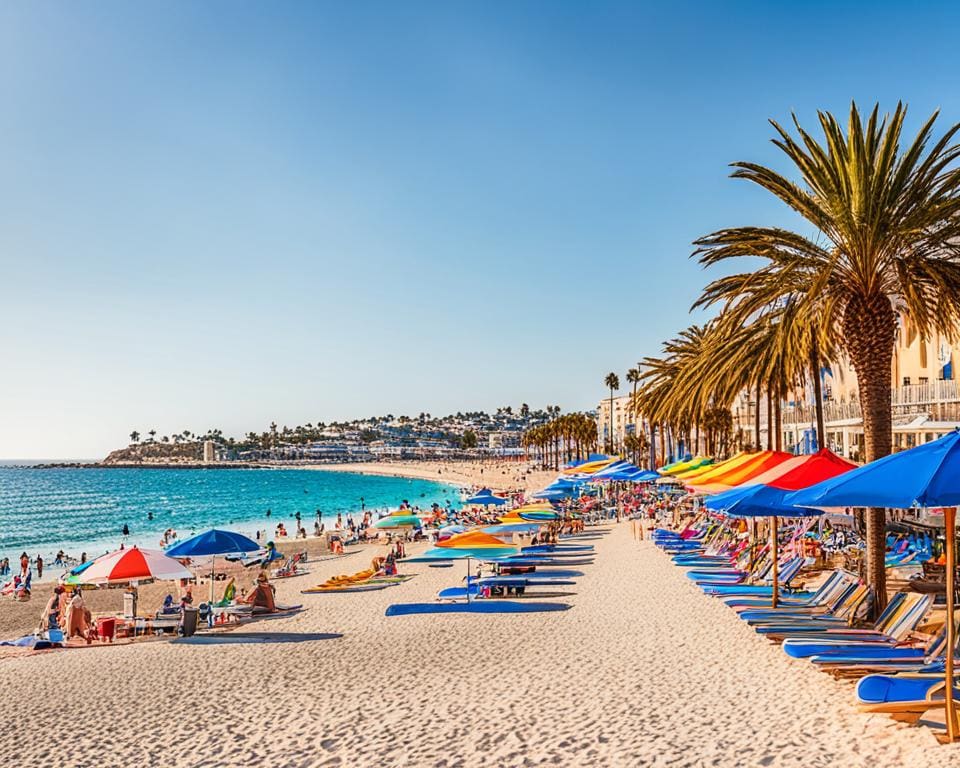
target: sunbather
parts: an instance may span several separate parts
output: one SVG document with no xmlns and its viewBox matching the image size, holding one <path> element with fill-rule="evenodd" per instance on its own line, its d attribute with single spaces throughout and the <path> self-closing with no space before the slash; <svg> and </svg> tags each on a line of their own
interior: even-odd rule
<svg viewBox="0 0 960 768">
<path fill-rule="evenodd" d="M 274 588 L 269 582 L 265 572 L 261 572 L 258 576 L 251 591 L 242 601 L 251 605 L 254 613 L 271 613 L 277 610 L 274 595 Z"/>
</svg>

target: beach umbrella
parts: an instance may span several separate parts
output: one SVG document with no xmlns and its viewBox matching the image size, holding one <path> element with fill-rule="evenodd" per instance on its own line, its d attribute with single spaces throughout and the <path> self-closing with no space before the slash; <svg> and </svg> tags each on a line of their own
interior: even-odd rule
<svg viewBox="0 0 960 768">
<path fill-rule="evenodd" d="M 89 568 L 83 570 L 83 582 L 94 584 L 105 584 L 135 582 L 149 579 L 168 580 L 191 579 L 194 575 L 180 563 L 162 551 L 143 549 L 134 546 L 104 555 L 92 562 Z"/>
<path fill-rule="evenodd" d="M 168 556 L 176 558 L 191 558 L 221 555 L 233 555 L 240 556 L 261 550 L 259 543 L 242 534 L 233 531 L 218 529 L 212 529 L 175 544 L 164 551 Z"/>
<path fill-rule="evenodd" d="M 467 577 L 469 586 L 470 559 L 494 559 L 519 554 L 519 548 L 507 545 L 503 541 L 488 533 L 478 530 L 474 530 L 452 536 L 416 558 L 408 558 L 406 562 L 423 562 L 441 559 L 465 559 L 467 566 Z M 467 593 L 468 602 L 470 598 L 468 588 Z"/>
<path fill-rule="evenodd" d="M 465 500 L 465 504 L 481 505 L 485 506 L 490 505 L 500 506 L 507 503 L 508 499 L 495 496 L 489 488 L 483 488 L 478 492 Z"/>
<path fill-rule="evenodd" d="M 795 492 L 854 470 L 858 466 L 823 448 L 815 454 L 795 457 L 781 463 L 763 474 L 739 487 L 707 498 L 704 503 L 708 509 L 724 512 L 728 515 L 739 517 L 771 517 L 771 552 L 773 587 L 771 604 L 776 607 L 778 596 L 778 568 L 777 557 L 779 517 L 800 517 L 821 515 L 822 510 L 798 505 L 787 499 Z M 754 481 L 762 478 L 766 479 L 766 484 Z"/>
<path fill-rule="evenodd" d="M 756 454 L 748 461 L 707 481 L 705 475 L 686 485 L 696 492 L 709 493 L 716 493 L 739 485 L 764 473 L 787 460 L 794 458 L 793 454 L 780 451 L 764 451 Z"/>
<path fill-rule="evenodd" d="M 691 483 L 695 480 L 705 482 L 745 464 L 755 458 L 761 452 L 742 452 L 727 460 L 684 472 L 679 473 L 676 477 L 680 482 Z"/>
<path fill-rule="evenodd" d="M 656 471 L 642 469 L 626 478 L 628 481 L 638 483 L 648 483 L 656 481 L 660 477 Z"/>
<path fill-rule="evenodd" d="M 375 522 L 373 527 L 383 530 L 407 528 L 418 528 L 423 524 L 419 517 L 413 514 L 403 514 L 393 513 L 382 518 Z"/>
<path fill-rule="evenodd" d="M 660 474 L 667 475 L 674 475 L 694 469 L 705 467 L 713 464 L 713 458 L 698 456 L 686 461 L 676 462 L 659 469 Z"/>
<path fill-rule="evenodd" d="M 534 498 L 548 500 L 560 500 L 573 497 L 577 495 L 577 492 L 571 488 L 566 489 L 542 490 L 531 495 Z"/>
<path fill-rule="evenodd" d="M 233 531 L 218 529 L 211 529 L 169 547 L 165 552 L 169 557 L 194 559 L 204 557 L 211 557 L 210 602 L 214 601 L 215 559 L 217 555 L 223 556 L 242 557 L 261 550 L 260 546 L 257 542 L 242 534 Z"/>
<path fill-rule="evenodd" d="M 540 524 L 528 522 L 510 522 L 498 525 L 488 526 L 481 529 L 484 532 L 495 536 L 519 534 L 529 534 L 534 533 L 540 529 Z"/>
<path fill-rule="evenodd" d="M 873 507 L 902 509 L 915 508 L 944 508 L 944 523 L 946 531 L 946 552 L 947 644 L 944 698 L 948 740 L 955 741 L 960 734 L 953 692 L 954 662 L 956 639 L 955 600 L 955 542 L 956 508 L 960 503 L 960 432 L 956 431 L 939 439 L 911 449 L 882 458 L 839 476 L 790 495 L 786 499 L 793 504 L 822 507 Z"/>
<path fill-rule="evenodd" d="M 449 525 L 439 529 L 437 532 L 438 536 L 438 540 L 445 540 L 455 535 L 466 531 L 465 527 L 457 524 L 458 525 Z"/>
<path fill-rule="evenodd" d="M 750 454 L 740 451 L 733 456 L 725 460 L 682 471 L 674 475 L 679 479 L 684 481 L 691 480 L 705 474 L 731 468 L 745 456 L 749 458 Z"/>
<path fill-rule="evenodd" d="M 619 457 L 604 457 L 603 459 L 588 461 L 577 466 L 563 470 L 563 474 L 568 475 L 576 474 L 577 475 L 590 475 L 604 468 L 615 461 L 619 461 Z"/>
<path fill-rule="evenodd" d="M 594 473 L 590 479 L 593 481 L 606 479 L 611 480 L 623 479 L 623 476 L 640 471 L 639 468 L 628 461 L 618 461 Z"/>
</svg>

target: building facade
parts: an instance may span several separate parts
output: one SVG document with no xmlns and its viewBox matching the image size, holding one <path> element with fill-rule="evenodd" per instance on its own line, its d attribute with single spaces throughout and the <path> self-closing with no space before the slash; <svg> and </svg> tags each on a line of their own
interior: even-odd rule
<svg viewBox="0 0 960 768">
<path fill-rule="evenodd" d="M 636 426 L 635 416 L 630 408 L 630 395 L 613 397 L 612 443 L 614 451 L 618 451 L 622 448 L 626 435 L 634 433 Z M 599 402 L 597 423 L 598 431 L 598 445 L 601 450 L 610 442 L 611 430 L 611 400 L 608 396 Z"/>
<path fill-rule="evenodd" d="M 960 349 L 938 334 L 924 340 L 909 322 L 901 321 L 891 370 L 893 430 L 892 450 L 898 451 L 931 441 L 960 427 L 960 397 L 953 367 L 955 354 Z M 852 460 L 864 460 L 863 423 L 856 374 L 848 362 L 821 369 L 826 448 Z M 781 445 L 786 451 L 809 452 L 816 445 L 816 419 L 812 389 L 809 384 L 805 390 L 794 392 L 781 408 Z M 733 406 L 734 428 L 739 446 L 755 447 L 756 391 L 742 393 Z M 760 447 L 777 444 L 770 440 L 770 426 L 774 421 L 768 412 L 765 395 L 761 395 L 760 412 Z"/>
</svg>

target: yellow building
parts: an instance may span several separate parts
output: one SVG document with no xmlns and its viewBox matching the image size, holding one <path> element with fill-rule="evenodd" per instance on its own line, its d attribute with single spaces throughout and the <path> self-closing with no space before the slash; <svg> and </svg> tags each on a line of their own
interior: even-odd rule
<svg viewBox="0 0 960 768">
<path fill-rule="evenodd" d="M 900 450 L 930 441 L 960 427 L 960 394 L 954 372 L 954 356 L 959 347 L 936 334 L 923 341 L 908 321 L 901 321 L 891 369 L 893 428 L 893 450 Z M 822 376 L 826 446 L 837 453 L 855 460 L 863 460 L 863 428 L 856 373 L 847 361 L 823 369 Z M 783 450 L 809 449 L 815 429 L 815 411 L 813 405 L 812 387 L 808 386 L 805 392 L 797 392 L 783 405 L 781 419 Z M 742 394 L 733 407 L 735 429 L 742 445 L 755 442 L 756 391 Z M 770 421 L 765 399 L 761 399 L 761 446 L 767 447 Z"/>
<path fill-rule="evenodd" d="M 613 421 L 612 425 L 613 435 L 613 447 L 616 452 L 622 448 L 625 436 L 633 433 L 637 420 L 630 407 L 630 395 L 613 397 Z M 602 451 L 609 441 L 611 423 L 610 418 L 611 399 L 608 397 L 601 400 L 598 406 L 598 445 Z"/>
</svg>

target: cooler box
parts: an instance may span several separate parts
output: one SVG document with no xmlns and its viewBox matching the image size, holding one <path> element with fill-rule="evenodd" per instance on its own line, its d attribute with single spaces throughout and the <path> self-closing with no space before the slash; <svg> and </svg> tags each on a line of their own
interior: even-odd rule
<svg viewBox="0 0 960 768">
<path fill-rule="evenodd" d="M 113 617 L 101 617 L 97 619 L 97 633 L 101 640 L 108 640 L 112 641 L 116 632 L 116 619 Z"/>
</svg>

